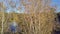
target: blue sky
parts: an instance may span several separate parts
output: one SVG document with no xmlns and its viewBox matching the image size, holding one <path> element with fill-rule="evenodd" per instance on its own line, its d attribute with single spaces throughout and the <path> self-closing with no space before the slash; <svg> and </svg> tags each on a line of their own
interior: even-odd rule
<svg viewBox="0 0 60 34">
<path fill-rule="evenodd" d="M 57 6 L 57 8 L 56 12 L 60 12 L 60 0 L 52 0 L 51 6 L 52 5 L 53 6 Z"/>
<path fill-rule="evenodd" d="M 14 8 L 13 8 L 10 6 L 9 5 L 7 1 L 9 0 L 0 0 L 0 2 L 3 1 L 4 1 L 4 2 L 6 6 L 7 8 L 8 6 L 7 10 L 8 12 L 12 10 L 13 9 L 13 11 L 19 11 L 16 9 L 20 4 L 21 5 L 21 12 L 24 11 L 24 5 L 23 7 L 20 3 L 19 5 L 19 2 L 21 0 L 14 0 L 12 1 L 16 3 L 16 8 Z M 60 12 L 60 0 L 52 0 L 51 2 L 51 6 L 57 6 L 57 8 L 56 12 Z"/>
</svg>

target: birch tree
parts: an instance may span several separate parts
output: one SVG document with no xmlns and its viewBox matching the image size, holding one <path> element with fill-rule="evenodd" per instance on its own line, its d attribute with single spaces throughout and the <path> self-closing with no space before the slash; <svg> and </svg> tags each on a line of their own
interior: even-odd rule
<svg viewBox="0 0 60 34">
<path fill-rule="evenodd" d="M 30 34 L 51 34 L 52 30 L 53 29 L 54 25 L 51 24 L 54 24 L 54 16 L 53 15 L 54 15 L 54 11 L 52 11 L 49 5 L 50 4 L 50 0 L 37 0 L 37 1 L 36 0 L 26 0 L 27 2 L 22 1 L 22 3 L 25 6 L 25 9 L 26 11 L 25 12 L 27 12 L 27 13 L 29 16 L 25 16 L 26 18 L 25 19 L 27 18 L 28 19 L 27 22 L 29 20 L 31 22 L 29 23 L 30 25 L 29 25 L 30 30 L 29 30 Z M 49 27 L 51 25 L 51 28 L 49 30 L 47 30 Z M 47 26 L 44 26 L 44 25 L 47 25 Z M 30 4 L 28 4 L 30 2 Z M 52 16 L 53 18 L 51 18 Z M 29 17 L 29 18 L 26 17 Z M 35 19 L 33 20 L 33 19 Z M 49 18 L 50 18 L 50 19 Z M 29 19 L 30 19 L 30 20 Z M 53 19 L 53 20 L 52 20 Z M 49 21 L 48 20 L 49 20 Z M 48 25 L 49 24 L 49 25 Z M 46 28 L 46 29 L 45 29 Z"/>
</svg>

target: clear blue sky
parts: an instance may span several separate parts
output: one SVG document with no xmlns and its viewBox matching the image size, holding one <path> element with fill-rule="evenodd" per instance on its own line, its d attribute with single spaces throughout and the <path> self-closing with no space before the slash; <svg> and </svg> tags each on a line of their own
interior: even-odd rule
<svg viewBox="0 0 60 34">
<path fill-rule="evenodd" d="M 52 0 L 51 5 L 54 6 L 56 5 L 57 7 L 57 12 L 60 12 L 60 0 Z M 4 1 L 5 4 L 8 8 L 7 11 L 11 11 L 13 9 L 15 11 L 17 11 L 16 8 L 14 8 L 10 7 L 7 1 L 9 0 L 5 0 L 5 2 L 4 0 L 0 0 L 1 3 L 1 1 Z M 19 6 L 19 1 L 21 0 L 14 0 L 12 1 L 16 3 L 16 7 Z M 21 11 L 25 10 L 24 9 L 23 6 L 20 7 L 22 7 Z"/>
<path fill-rule="evenodd" d="M 60 0 L 52 0 L 52 1 L 51 5 L 54 6 L 55 6 L 56 4 L 57 8 L 56 12 L 60 12 Z"/>
</svg>

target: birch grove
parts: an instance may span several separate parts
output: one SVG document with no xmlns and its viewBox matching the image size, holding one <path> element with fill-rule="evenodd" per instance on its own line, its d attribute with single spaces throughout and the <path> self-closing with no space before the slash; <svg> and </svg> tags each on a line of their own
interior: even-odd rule
<svg viewBox="0 0 60 34">
<path fill-rule="evenodd" d="M 20 5 L 16 8 L 16 3 L 15 3 L 9 0 L 7 1 L 9 5 L 12 9 L 16 9 L 19 11 L 22 9 L 21 4 L 23 6 L 24 9 L 23 10 L 24 10 L 23 13 L 16 13 L 17 11 L 16 12 L 13 12 L 14 10 L 11 11 L 10 13 L 2 12 L 3 15 L 4 15 L 3 20 L 4 20 L 3 25 L 0 26 L 5 27 L 3 29 L 4 34 L 5 32 L 10 32 L 12 34 L 12 32 L 9 30 L 9 25 L 11 23 L 14 21 L 18 24 L 18 28 L 21 29 L 19 30 L 17 29 L 17 33 L 16 34 L 18 34 L 18 31 L 20 31 L 20 33 L 22 33 L 22 34 L 52 34 L 53 29 L 55 28 L 55 23 L 56 23 L 55 18 L 56 18 L 55 8 L 53 8 L 50 6 L 51 0 L 21 0 L 19 1 L 20 3 L 19 3 Z M 5 10 L 7 9 L 7 7 L 3 8 Z M 2 28 L 0 29 L 0 32 Z M 1 17 L 2 18 L 2 16 Z M 1 5 L 0 5 L 1 6 Z M 1 14 L 1 13 L 0 14 Z M 0 19 L 1 20 L 1 19 Z M 1 21 L 0 21 L 1 22 Z"/>
</svg>

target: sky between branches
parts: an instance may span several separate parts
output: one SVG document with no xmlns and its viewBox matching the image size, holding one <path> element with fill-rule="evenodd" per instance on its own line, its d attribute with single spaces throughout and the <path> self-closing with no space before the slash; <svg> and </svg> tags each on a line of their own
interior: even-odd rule
<svg viewBox="0 0 60 34">
<path fill-rule="evenodd" d="M 13 11 L 18 12 L 20 12 L 16 9 L 18 6 L 21 6 L 21 10 L 19 11 L 23 12 L 24 10 L 24 6 L 22 6 L 22 3 L 21 5 L 19 1 L 21 0 L 11 0 L 16 3 L 16 8 L 13 8 L 10 6 L 9 5 L 7 0 L 0 0 L 1 3 L 3 1 L 6 6 L 7 7 L 8 7 L 6 11 L 9 12 Z M 60 12 L 60 0 L 52 0 L 51 3 L 52 8 L 53 6 L 57 6 L 57 8 L 56 12 Z"/>
</svg>

